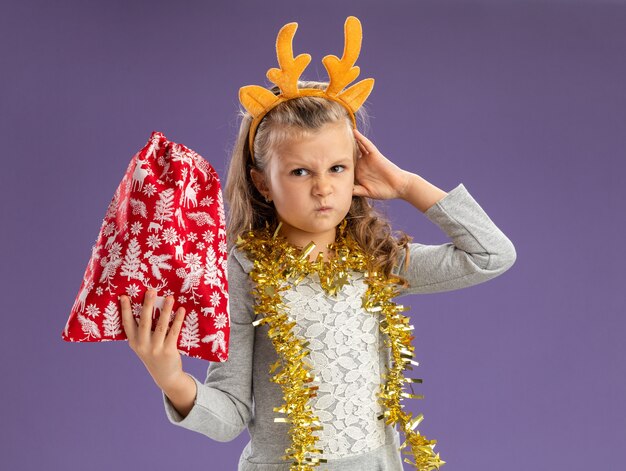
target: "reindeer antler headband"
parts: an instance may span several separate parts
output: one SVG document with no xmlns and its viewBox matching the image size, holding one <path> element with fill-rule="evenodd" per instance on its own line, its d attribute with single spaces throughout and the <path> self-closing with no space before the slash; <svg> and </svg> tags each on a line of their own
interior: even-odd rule
<svg viewBox="0 0 626 471">
<path fill-rule="evenodd" d="M 354 65 L 360 53 L 362 38 L 361 22 L 352 15 L 345 20 L 344 28 L 345 44 L 342 58 L 332 55 L 325 56 L 322 61 L 329 75 L 329 84 L 326 89 L 298 88 L 298 79 L 311 60 L 310 54 L 300 54 L 294 58 L 293 53 L 293 40 L 298 24 L 294 22 L 283 25 L 278 34 L 276 44 L 277 57 L 280 68 L 270 68 L 266 75 L 268 79 L 280 88 L 280 94 L 276 95 L 266 88 L 255 85 L 242 86 L 239 91 L 239 101 L 253 117 L 249 133 L 249 146 L 253 161 L 254 159 L 253 146 L 256 130 L 260 122 L 269 111 L 284 101 L 305 96 L 318 96 L 338 102 L 347 109 L 355 129 L 356 126 L 355 112 L 361 107 L 373 89 L 374 79 L 369 77 L 344 90 L 344 88 L 358 77 L 361 68 Z"/>
</svg>

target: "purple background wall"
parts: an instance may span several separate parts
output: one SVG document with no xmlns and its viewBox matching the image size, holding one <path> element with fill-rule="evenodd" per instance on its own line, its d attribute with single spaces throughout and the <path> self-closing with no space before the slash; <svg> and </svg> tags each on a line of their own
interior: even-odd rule
<svg viewBox="0 0 626 471">
<path fill-rule="evenodd" d="M 0 468 L 9 470 L 234 469 L 248 433 L 229 443 L 219 443 L 167 423 L 158 389 L 127 343 L 68 344 L 60 338 L 106 208 L 129 160 L 155 129 L 201 153 L 224 175 L 227 152 L 235 136 L 239 86 L 265 83 L 265 70 L 275 64 L 274 40 L 280 25 L 298 20 L 294 49 L 314 56 L 305 78 L 326 78 L 321 59 L 327 53 L 341 54 L 344 18 L 355 14 L 363 23 L 362 77 L 377 78 L 368 108 L 372 114 L 370 137 L 386 156 L 447 191 L 462 182 L 518 249 L 514 268 L 491 282 L 455 292 L 406 298 L 416 326 L 416 352 L 425 400 L 408 402 L 408 409 L 425 413 L 420 431 L 435 440 L 447 470 L 624 469 L 626 428 L 626 332 L 624 276 L 626 105 L 626 2 L 595 1 L 368 1 L 312 2 L 4 1 L 0 21 L 0 102 L 2 222 L 2 298 L 4 302 L 0 347 L 2 390 L 0 430 Z M 387 203 L 392 220 L 422 243 L 447 243 L 443 233 L 406 202 Z M 184 357 L 184 368 L 203 380 L 207 363 Z"/>
</svg>

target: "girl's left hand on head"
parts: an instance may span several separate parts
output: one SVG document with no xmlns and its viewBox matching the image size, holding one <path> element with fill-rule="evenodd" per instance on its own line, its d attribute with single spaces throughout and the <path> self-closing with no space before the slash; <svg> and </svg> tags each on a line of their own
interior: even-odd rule
<svg viewBox="0 0 626 471">
<path fill-rule="evenodd" d="M 401 198 L 405 191 L 409 181 L 410 173 L 403 170 L 385 157 L 368 138 L 361 134 L 358 130 L 354 129 L 353 131 L 361 152 L 361 156 L 357 161 L 355 171 L 355 183 L 353 194 L 357 196 L 363 196 L 376 199 L 388 199 Z"/>
</svg>

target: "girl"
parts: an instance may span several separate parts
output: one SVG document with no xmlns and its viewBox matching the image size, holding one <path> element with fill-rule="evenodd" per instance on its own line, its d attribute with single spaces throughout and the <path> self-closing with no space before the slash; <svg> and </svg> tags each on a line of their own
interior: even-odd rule
<svg viewBox="0 0 626 471">
<path fill-rule="evenodd" d="M 179 307 L 168 331 L 168 322 L 174 306 L 170 295 L 153 334 L 150 329 L 154 291 L 146 294 L 139 324 L 133 319 L 128 298 L 121 296 L 123 323 L 130 344 L 162 391 L 165 411 L 170 422 L 218 441 L 231 441 L 247 428 L 251 438 L 240 457 L 239 471 L 312 470 L 402 470 L 399 434 L 394 425 L 400 424 L 418 469 L 437 469 L 443 462 L 432 451 L 433 443 L 413 430 L 422 417 L 411 418 L 398 404 L 404 376 L 397 374 L 411 362 L 410 329 L 389 297 L 454 290 L 481 283 L 505 272 L 516 260 L 515 248 L 461 184 L 446 193 L 420 176 L 395 166 L 356 128 L 348 110 L 338 101 L 317 96 L 301 96 L 283 101 L 266 113 L 251 138 L 252 114 L 245 112 L 231 159 L 224 196 L 229 204 L 228 236 L 229 244 L 228 273 L 231 332 L 229 361 L 210 364 L 204 383 L 183 371 L 177 342 L 185 312 Z M 368 199 L 396 199 L 406 200 L 446 233 L 452 242 L 436 246 L 412 243 L 407 235 L 394 236 L 387 222 L 373 210 Z M 298 88 L 325 90 L 329 83 L 297 81 Z M 361 109 L 355 113 L 362 121 L 364 114 Z"/>
</svg>

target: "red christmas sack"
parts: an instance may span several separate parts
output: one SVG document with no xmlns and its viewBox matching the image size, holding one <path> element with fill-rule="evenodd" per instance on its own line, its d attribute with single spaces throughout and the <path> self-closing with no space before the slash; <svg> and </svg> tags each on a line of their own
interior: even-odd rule
<svg viewBox="0 0 626 471">
<path fill-rule="evenodd" d="M 145 293 L 149 287 L 157 290 L 152 317 L 154 330 L 166 295 L 174 295 L 174 305 L 169 322 L 170 327 L 176 310 L 181 306 L 185 308 L 185 317 L 178 341 L 178 348 L 181 354 L 210 361 L 227 361 L 230 329 L 227 276 L 227 250 L 224 209 L 219 178 L 212 166 L 198 154 L 183 145 L 168 141 L 162 133 L 154 131 L 145 147 L 134 155 L 109 205 L 68 320 L 62 334 L 62 339 L 69 342 L 101 342 L 127 339 L 123 328 L 119 296 L 124 293 L 130 297 L 134 318 L 139 319 Z"/>
</svg>

